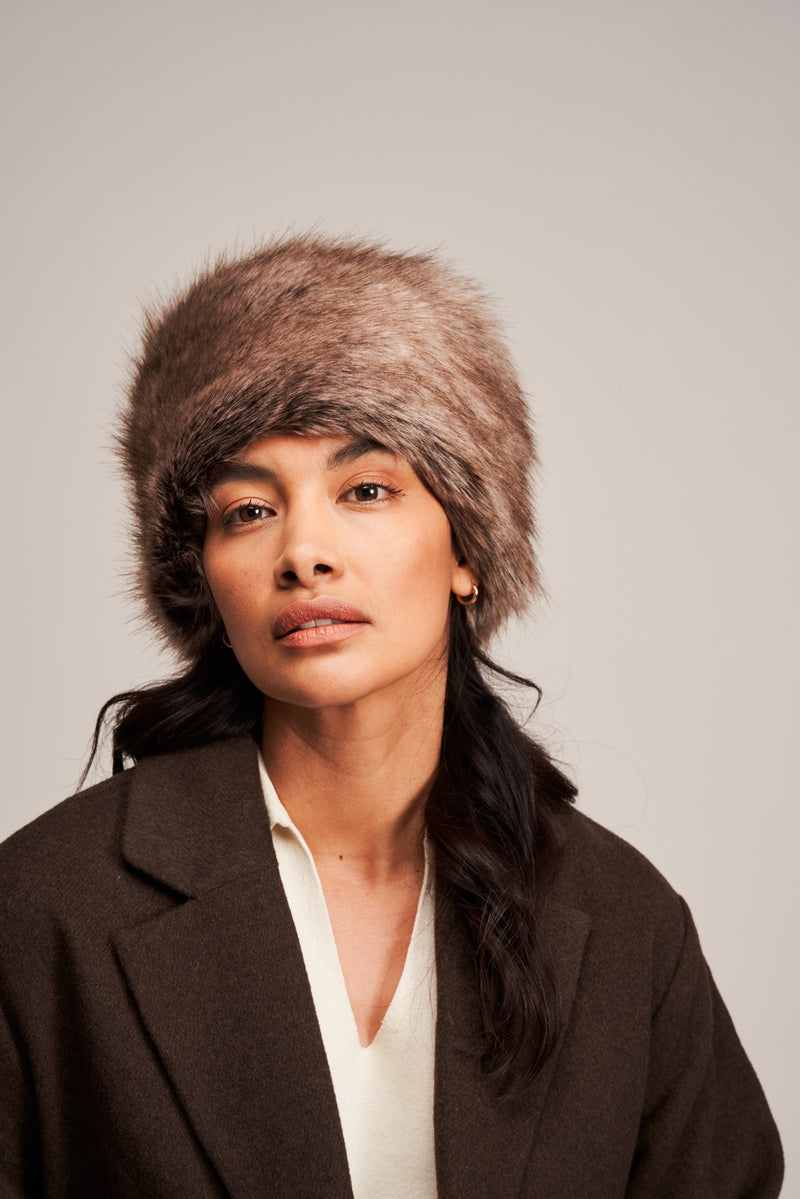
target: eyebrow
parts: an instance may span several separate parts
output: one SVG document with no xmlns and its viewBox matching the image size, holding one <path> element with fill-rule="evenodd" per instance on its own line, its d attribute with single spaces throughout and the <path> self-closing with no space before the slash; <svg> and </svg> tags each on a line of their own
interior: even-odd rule
<svg viewBox="0 0 800 1199">
<path fill-rule="evenodd" d="M 274 482 L 276 478 L 275 473 L 267 468 L 260 465 L 236 460 L 222 460 L 213 470 L 209 479 L 208 485 L 211 489 L 224 483 L 240 481 Z"/>
<path fill-rule="evenodd" d="M 257 482 L 272 483 L 276 481 L 277 477 L 274 471 L 260 464 L 250 463 L 235 459 L 220 461 L 212 472 L 208 485 L 211 489 L 222 484 L 232 482 Z M 393 455 L 393 451 L 373 439 L 355 439 L 331 453 L 326 460 L 326 469 L 334 470 L 371 453 L 376 452 Z"/>
<path fill-rule="evenodd" d="M 335 469 L 358 459 L 368 454 L 377 452 L 394 455 L 392 451 L 374 439 L 363 438 L 353 440 L 333 453 L 328 457 L 326 465 L 328 469 Z"/>
</svg>

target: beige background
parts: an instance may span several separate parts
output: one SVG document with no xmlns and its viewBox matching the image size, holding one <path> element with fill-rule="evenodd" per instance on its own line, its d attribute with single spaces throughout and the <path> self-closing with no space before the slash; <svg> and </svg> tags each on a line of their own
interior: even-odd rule
<svg viewBox="0 0 800 1199">
<path fill-rule="evenodd" d="M 795 704 L 798 673 L 796 522 L 798 337 L 798 133 L 800 9 L 794 0 L 566 0 L 522 3 L 431 0 L 284 3 L 76 0 L 68 4 L 5 0 L 1 79 L 6 98 L 2 159 L 3 333 L 4 787 L 0 836 L 68 794 L 81 768 L 95 711 L 112 692 L 163 675 L 170 666 L 135 624 L 124 599 L 125 507 L 108 448 L 140 302 L 184 276 L 208 254 L 293 228 L 387 236 L 398 248 L 436 247 L 495 292 L 536 411 L 544 467 L 540 491 L 542 553 L 552 602 L 497 645 L 501 660 L 538 678 L 546 692 L 536 727 L 579 778 L 585 810 L 638 845 L 689 899 L 716 976 L 774 1107 L 791 1157 L 787 1194 L 797 1194 L 797 946 L 798 802 Z"/>
</svg>

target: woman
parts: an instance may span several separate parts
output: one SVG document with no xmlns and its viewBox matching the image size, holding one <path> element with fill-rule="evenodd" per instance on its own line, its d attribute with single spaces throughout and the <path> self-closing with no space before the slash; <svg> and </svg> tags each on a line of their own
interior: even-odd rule
<svg viewBox="0 0 800 1199">
<path fill-rule="evenodd" d="M 185 668 L 172 682 L 114 698 L 114 776 L 44 815 L 3 847 L 2 1077 L 7 1080 L 0 1129 L 2 1195 L 95 1196 L 510 1197 L 776 1196 L 781 1182 L 781 1150 L 765 1100 L 707 971 L 686 906 L 640 855 L 572 809 L 574 787 L 518 727 L 485 680 L 493 669 L 482 646 L 510 614 L 522 612 L 537 588 L 529 482 L 533 445 L 520 386 L 477 290 L 427 257 L 392 255 L 377 248 L 301 237 L 211 269 L 148 325 L 119 444 L 132 487 L 143 599 Z"/>
</svg>

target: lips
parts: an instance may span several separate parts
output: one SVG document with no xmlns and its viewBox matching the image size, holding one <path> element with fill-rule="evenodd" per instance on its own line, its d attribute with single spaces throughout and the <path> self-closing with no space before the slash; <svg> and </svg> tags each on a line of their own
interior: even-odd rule
<svg viewBox="0 0 800 1199">
<path fill-rule="evenodd" d="M 356 607 L 345 600 L 322 597 L 313 600 L 294 603 L 279 615 L 273 626 L 273 635 L 276 640 L 282 640 L 299 631 L 310 631 L 344 625 L 359 625 L 368 623 L 367 617 Z"/>
</svg>

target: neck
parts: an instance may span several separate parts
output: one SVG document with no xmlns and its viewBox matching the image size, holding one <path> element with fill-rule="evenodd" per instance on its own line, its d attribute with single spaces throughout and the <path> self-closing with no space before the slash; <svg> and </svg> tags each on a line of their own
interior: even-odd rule
<svg viewBox="0 0 800 1199">
<path fill-rule="evenodd" d="M 441 743 L 444 692 L 417 697 L 400 712 L 396 704 L 383 705 L 372 696 L 369 704 L 322 710 L 292 707 L 266 700 L 262 754 L 278 795 L 306 841 L 316 861 L 346 861 L 361 874 L 377 880 L 420 866 L 423 856 L 424 806 L 438 766 Z"/>
</svg>

